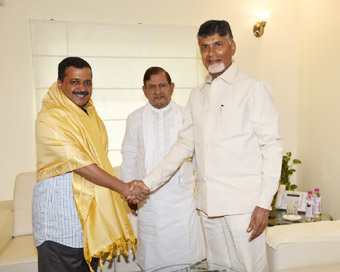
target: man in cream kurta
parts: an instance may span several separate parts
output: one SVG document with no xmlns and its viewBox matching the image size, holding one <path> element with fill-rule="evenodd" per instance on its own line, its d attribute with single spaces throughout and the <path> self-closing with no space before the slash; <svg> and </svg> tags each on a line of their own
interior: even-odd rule
<svg viewBox="0 0 340 272">
<path fill-rule="evenodd" d="M 229 24 L 225 21 L 211 20 L 201 25 L 198 34 L 198 41 L 203 63 L 210 73 L 204 82 L 191 92 L 182 127 L 178 139 L 167 156 L 144 181 L 151 191 L 156 189 L 173 174 L 184 158 L 192 155 L 195 149 L 197 164 L 198 186 L 198 207 L 201 211 L 207 246 L 207 261 L 222 263 L 243 271 L 263 272 L 268 270 L 264 230 L 267 225 L 269 212 L 273 196 L 277 190 L 282 158 L 282 145 L 278 130 L 278 115 L 271 97 L 271 89 L 266 83 L 249 77 L 242 73 L 232 60 L 236 47 Z"/>
<path fill-rule="evenodd" d="M 195 180 L 191 157 L 183 162 L 179 170 L 174 173 L 170 180 L 156 191 L 144 202 L 139 205 L 138 212 L 138 217 L 136 262 L 144 271 L 171 264 L 194 263 L 205 258 L 205 251 L 201 226 L 196 207 L 196 200 L 194 196 Z M 123 161 L 121 171 L 123 181 L 129 181 L 135 179 L 141 179 L 151 172 L 154 168 L 170 150 L 171 146 L 175 142 L 182 123 L 184 109 L 171 100 L 174 84 L 166 71 L 159 67 L 151 67 L 145 72 L 143 91 L 150 102 L 130 114 L 127 120 L 126 132 L 122 148 Z"/>
</svg>

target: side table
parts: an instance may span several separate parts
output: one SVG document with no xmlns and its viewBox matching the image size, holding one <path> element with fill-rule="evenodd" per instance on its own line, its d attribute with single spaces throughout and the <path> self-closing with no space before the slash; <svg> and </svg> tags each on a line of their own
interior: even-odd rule
<svg viewBox="0 0 340 272">
<path fill-rule="evenodd" d="M 289 221 L 284 219 L 283 216 L 284 215 L 286 214 L 286 210 L 282 209 L 276 209 L 275 211 L 271 211 L 269 217 L 268 226 L 282 225 L 287 224 L 298 223 L 307 222 L 305 218 L 305 212 L 300 212 L 297 214 L 301 216 L 301 219 L 296 221 Z M 319 221 L 333 221 L 333 217 L 330 215 L 326 213 L 322 213 Z"/>
</svg>

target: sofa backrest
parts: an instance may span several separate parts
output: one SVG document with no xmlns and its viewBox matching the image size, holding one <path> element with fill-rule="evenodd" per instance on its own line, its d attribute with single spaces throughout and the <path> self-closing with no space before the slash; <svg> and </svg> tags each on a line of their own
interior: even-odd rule
<svg viewBox="0 0 340 272">
<path fill-rule="evenodd" d="M 14 194 L 13 201 L 13 230 L 12 235 L 15 237 L 24 235 L 28 235 L 32 234 L 32 207 L 33 189 L 36 182 L 36 172 L 25 172 L 17 175 L 15 182 Z"/>
<path fill-rule="evenodd" d="M 36 172 L 24 172 L 17 175 L 15 182 L 14 194 L 13 201 L 13 230 L 12 235 L 15 237 L 25 235 L 32 235 L 32 209 L 33 189 L 36 182 Z M 114 170 L 118 178 L 120 178 L 120 166 L 115 166 Z"/>
</svg>

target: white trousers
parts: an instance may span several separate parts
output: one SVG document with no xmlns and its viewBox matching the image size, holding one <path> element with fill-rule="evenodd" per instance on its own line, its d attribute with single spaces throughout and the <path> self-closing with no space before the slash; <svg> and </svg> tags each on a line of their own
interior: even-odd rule
<svg viewBox="0 0 340 272">
<path fill-rule="evenodd" d="M 241 271 L 250 272 L 268 272 L 268 267 L 266 249 L 265 235 L 264 231 L 261 235 L 251 242 L 248 241 L 251 234 L 246 231 L 249 225 L 251 217 L 251 214 L 235 215 L 216 217 L 208 217 L 205 213 L 201 211 L 201 217 L 204 229 L 207 249 L 207 258 L 209 262 L 220 264 L 225 264 L 228 266 Z"/>
</svg>

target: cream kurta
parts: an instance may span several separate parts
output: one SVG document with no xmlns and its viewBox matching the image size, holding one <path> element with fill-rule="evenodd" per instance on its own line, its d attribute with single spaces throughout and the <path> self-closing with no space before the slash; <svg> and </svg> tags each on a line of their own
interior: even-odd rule
<svg viewBox="0 0 340 272">
<path fill-rule="evenodd" d="M 196 153 L 198 180 L 198 208 L 210 216 L 216 216 L 251 213 L 256 205 L 269 210 L 273 195 L 277 189 L 281 166 L 282 154 L 282 145 L 278 130 L 278 114 L 272 100 L 270 87 L 264 82 L 253 79 L 239 71 L 237 66 L 234 62 L 223 74 L 214 80 L 210 78 L 192 91 L 184 117 L 183 126 L 179 134 L 179 139 L 174 145 L 171 151 L 153 172 L 143 180 L 152 191 L 168 179 L 177 168 L 184 158 L 192 155 L 194 148 Z"/>
<path fill-rule="evenodd" d="M 196 201 L 194 197 L 194 178 L 192 164 L 188 162 L 184 162 L 180 170 L 173 176 L 169 182 L 150 195 L 149 199 L 139 206 L 138 223 L 138 239 L 136 255 L 137 263 L 145 270 L 176 263 L 193 263 L 199 261 L 205 257 L 204 245 L 201 227 L 196 209 Z M 182 124 L 182 117 L 183 109 L 172 102 L 166 107 L 159 110 L 152 107 L 149 103 L 143 107 L 130 114 L 127 121 L 127 127 L 122 149 L 123 161 L 121 171 L 123 180 L 127 182 L 136 179 L 142 179 L 158 164 L 169 151 L 172 145 L 176 141 L 178 132 Z"/>
</svg>

